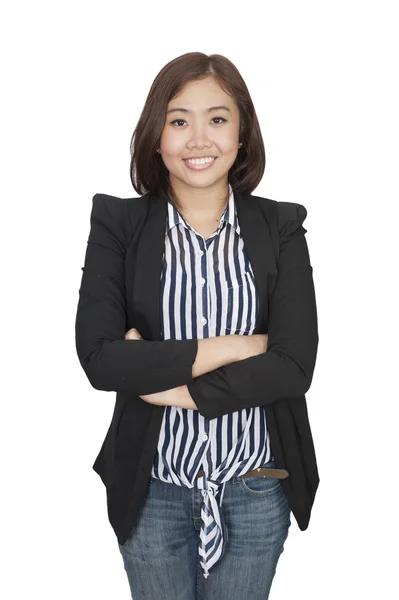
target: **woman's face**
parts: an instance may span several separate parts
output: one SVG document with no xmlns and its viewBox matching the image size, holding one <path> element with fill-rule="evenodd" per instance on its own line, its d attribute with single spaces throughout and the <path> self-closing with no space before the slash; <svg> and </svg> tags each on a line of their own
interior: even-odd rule
<svg viewBox="0 0 399 600">
<path fill-rule="evenodd" d="M 161 154 L 165 165 L 169 172 L 170 183 L 173 188 L 176 178 L 179 189 L 183 186 L 207 188 L 221 181 L 227 183 L 228 172 L 235 161 L 238 151 L 239 137 L 239 112 L 234 99 L 225 93 L 212 76 L 202 80 L 187 83 L 182 92 L 175 98 L 168 103 L 165 122 L 160 141 Z M 214 163 L 204 169 L 192 169 L 185 163 L 184 159 L 197 157 L 215 157 Z M 222 106 L 227 108 L 208 109 Z"/>
</svg>

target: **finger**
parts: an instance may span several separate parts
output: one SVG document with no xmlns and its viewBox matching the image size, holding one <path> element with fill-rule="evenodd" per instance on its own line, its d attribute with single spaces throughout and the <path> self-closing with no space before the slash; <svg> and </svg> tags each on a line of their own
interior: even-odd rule
<svg viewBox="0 0 399 600">
<path fill-rule="evenodd" d="M 125 335 L 125 339 L 132 340 L 141 340 L 143 339 L 139 332 L 135 329 L 131 329 L 133 330 L 129 330 Z"/>
</svg>

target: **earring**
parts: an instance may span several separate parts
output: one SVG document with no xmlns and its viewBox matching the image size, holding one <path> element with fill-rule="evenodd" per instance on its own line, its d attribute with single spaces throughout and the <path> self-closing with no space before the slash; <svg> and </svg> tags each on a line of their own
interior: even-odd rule
<svg viewBox="0 0 399 600">
<path fill-rule="evenodd" d="M 159 153 L 160 153 L 160 149 L 155 150 Z"/>
</svg>

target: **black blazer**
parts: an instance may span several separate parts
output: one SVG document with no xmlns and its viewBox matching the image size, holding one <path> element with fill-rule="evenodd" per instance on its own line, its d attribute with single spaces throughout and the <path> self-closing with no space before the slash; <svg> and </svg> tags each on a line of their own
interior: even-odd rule
<svg viewBox="0 0 399 600">
<path fill-rule="evenodd" d="M 108 516 L 120 544 L 124 544 L 138 516 L 139 510 L 145 499 L 165 407 L 149 404 L 138 397 L 187 384 L 200 413 L 209 419 L 247 407 L 265 405 L 271 447 L 277 467 L 288 469 L 289 477 L 281 481 L 287 500 L 301 530 L 307 529 L 319 479 L 305 396 L 312 380 L 318 345 L 317 313 L 313 277 L 303 223 L 308 211 L 301 204 L 276 201 L 256 196 L 235 194 L 241 233 L 254 272 L 259 293 L 259 313 L 254 333 L 268 333 L 268 352 L 223 367 L 193 379 L 192 366 L 197 354 L 197 339 L 163 341 L 161 336 L 159 290 L 167 211 L 166 199 L 148 194 L 138 197 L 125 199 L 97 193 L 93 198 L 91 225 L 86 252 L 76 317 L 76 351 L 81 365 L 94 389 L 116 392 L 116 402 L 111 423 L 93 467 L 106 485 Z M 144 340 L 124 340 L 125 331 L 135 326 Z"/>
</svg>

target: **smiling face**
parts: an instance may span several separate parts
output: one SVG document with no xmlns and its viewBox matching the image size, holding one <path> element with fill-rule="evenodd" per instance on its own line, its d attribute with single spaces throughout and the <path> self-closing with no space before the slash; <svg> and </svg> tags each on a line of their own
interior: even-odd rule
<svg viewBox="0 0 399 600">
<path fill-rule="evenodd" d="M 193 192 L 193 188 L 216 188 L 227 185 L 229 168 L 234 164 L 239 148 L 239 111 L 233 98 L 224 91 L 212 76 L 205 79 L 187 83 L 180 94 L 168 103 L 165 122 L 160 141 L 160 148 L 163 161 L 169 172 L 170 185 L 181 194 Z M 184 159 L 197 157 L 212 157 L 216 159 L 209 164 L 191 165 L 187 164 Z"/>
</svg>

